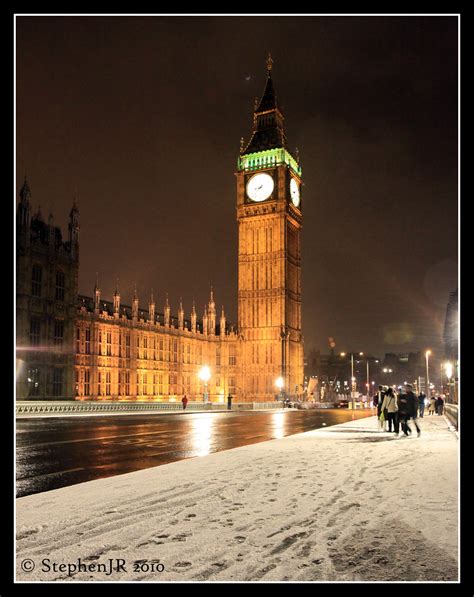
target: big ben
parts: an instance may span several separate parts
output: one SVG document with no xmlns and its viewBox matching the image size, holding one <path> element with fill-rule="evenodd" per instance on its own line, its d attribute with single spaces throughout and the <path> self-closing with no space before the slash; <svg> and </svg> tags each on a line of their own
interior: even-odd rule
<svg viewBox="0 0 474 597">
<path fill-rule="evenodd" d="M 272 77 L 272 60 L 269 55 L 267 62 L 267 81 L 262 97 L 255 103 L 252 134 L 247 144 L 241 143 L 237 174 L 238 268 L 238 325 L 240 341 L 240 387 L 242 400 L 270 401 L 278 391 L 276 380 L 281 388 L 280 395 L 292 396 L 300 391 L 303 381 L 303 347 L 301 323 L 301 284 L 302 172 L 298 157 L 290 151 L 284 129 L 284 117 L 275 93 Z"/>
</svg>

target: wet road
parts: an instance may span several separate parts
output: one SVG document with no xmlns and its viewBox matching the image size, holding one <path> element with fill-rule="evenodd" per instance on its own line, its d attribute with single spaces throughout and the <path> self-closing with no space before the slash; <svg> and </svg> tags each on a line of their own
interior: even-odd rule
<svg viewBox="0 0 474 597">
<path fill-rule="evenodd" d="M 322 427 L 372 415 L 370 411 L 350 411 L 343 409 L 331 410 L 291 410 L 275 412 L 204 412 L 169 415 L 134 415 L 50 418 L 17 418 L 17 497 L 28 495 L 100 478 L 108 477 L 228 449 L 278 438 Z"/>
</svg>

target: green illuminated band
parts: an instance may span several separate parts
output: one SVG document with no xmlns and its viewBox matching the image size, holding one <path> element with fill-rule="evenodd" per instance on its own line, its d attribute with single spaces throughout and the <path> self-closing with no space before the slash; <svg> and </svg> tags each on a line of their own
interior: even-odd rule
<svg viewBox="0 0 474 597">
<path fill-rule="evenodd" d="M 262 168 L 270 167 L 285 163 L 296 173 L 301 176 L 302 172 L 301 168 L 288 151 L 282 148 L 273 149 L 239 156 L 238 161 L 238 167 L 239 171 L 243 170 L 250 171 Z"/>
</svg>

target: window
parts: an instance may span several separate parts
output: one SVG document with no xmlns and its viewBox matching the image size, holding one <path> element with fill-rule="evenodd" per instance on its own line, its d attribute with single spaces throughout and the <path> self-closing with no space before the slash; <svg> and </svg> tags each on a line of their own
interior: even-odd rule
<svg viewBox="0 0 474 597">
<path fill-rule="evenodd" d="M 131 372 L 127 371 L 125 373 L 125 395 L 130 395 L 130 373 Z"/>
<path fill-rule="evenodd" d="M 236 357 L 235 346 L 231 346 L 233 345 L 229 346 L 229 365 L 235 366 L 236 364 Z"/>
<path fill-rule="evenodd" d="M 34 265 L 32 269 L 32 296 L 37 297 L 41 297 L 42 274 L 42 268 L 38 265 Z"/>
<path fill-rule="evenodd" d="M 106 348 L 107 352 L 107 356 L 111 356 L 112 352 L 111 345 L 112 340 L 112 336 L 111 332 L 107 332 L 106 340 L 107 342 Z"/>
<path fill-rule="evenodd" d="M 79 394 L 79 370 L 77 369 L 75 369 L 75 395 L 78 396 Z"/>
<path fill-rule="evenodd" d="M 62 321 L 55 321 L 54 330 L 54 345 L 57 346 L 62 346 L 64 337 L 64 322 Z"/>
<path fill-rule="evenodd" d="M 53 386 L 52 390 L 53 396 L 61 396 L 62 394 L 62 386 L 63 374 L 63 370 L 59 368 L 54 368 L 53 371 Z"/>
<path fill-rule="evenodd" d="M 122 349 L 122 335 L 123 334 L 119 333 L 119 338 L 118 336 L 119 344 L 119 357 L 121 357 L 123 356 Z"/>
<path fill-rule="evenodd" d="M 56 273 L 56 300 L 60 301 L 64 301 L 65 293 L 65 276 L 63 272 L 59 271 L 57 272 Z"/>
<path fill-rule="evenodd" d="M 220 366 L 221 364 L 221 354 L 220 347 L 216 347 L 216 366 Z"/>
<path fill-rule="evenodd" d="M 102 388 L 102 373 L 100 372 L 98 372 L 98 394 L 99 396 L 103 395 Z"/>
<path fill-rule="evenodd" d="M 147 338 L 146 335 L 143 339 L 143 358 L 146 359 L 148 358 L 148 350 L 147 352 L 148 345 Z"/>
<path fill-rule="evenodd" d="M 80 344 L 81 337 L 81 333 L 80 328 L 76 328 L 76 352 L 78 355 L 81 351 L 81 342 Z"/>
<path fill-rule="evenodd" d="M 110 396 L 111 392 L 111 373 L 112 372 L 108 371 L 106 373 L 106 395 Z"/>
<path fill-rule="evenodd" d="M 130 358 L 130 334 L 126 334 L 126 358 Z"/>
<path fill-rule="evenodd" d="M 40 320 L 36 319 L 32 319 L 30 322 L 30 342 L 31 346 L 39 346 L 40 342 Z"/>
<path fill-rule="evenodd" d="M 85 352 L 86 354 L 90 354 L 90 329 L 86 329 L 85 332 Z"/>
<path fill-rule="evenodd" d="M 37 396 L 40 394 L 39 379 L 39 371 L 36 367 L 31 369 L 28 369 L 27 376 L 28 392 L 28 396 Z"/>
<path fill-rule="evenodd" d="M 89 397 L 90 393 L 90 370 L 85 368 L 84 373 L 84 395 Z"/>
<path fill-rule="evenodd" d="M 143 376 L 143 394 L 146 395 L 148 394 L 148 386 L 147 375 L 146 372 Z"/>
<path fill-rule="evenodd" d="M 173 343 L 173 360 L 174 362 L 178 362 L 178 345 L 177 340 L 174 340 Z"/>
<path fill-rule="evenodd" d="M 160 339 L 159 342 L 159 360 L 162 361 L 163 361 L 163 339 Z"/>
</svg>

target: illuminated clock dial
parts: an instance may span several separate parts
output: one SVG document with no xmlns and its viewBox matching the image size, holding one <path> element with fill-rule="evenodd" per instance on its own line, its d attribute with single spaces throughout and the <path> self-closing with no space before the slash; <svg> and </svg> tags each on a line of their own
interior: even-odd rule
<svg viewBox="0 0 474 597">
<path fill-rule="evenodd" d="M 294 206 L 298 207 L 300 202 L 300 193 L 299 186 L 297 182 L 294 178 L 291 178 L 290 185 L 290 192 L 291 200 L 294 205 Z"/>
<path fill-rule="evenodd" d="M 274 187 L 274 180 L 269 174 L 265 173 L 258 173 L 250 178 L 247 184 L 247 194 L 250 199 L 257 202 L 263 201 L 267 199 L 272 194 Z"/>
</svg>

